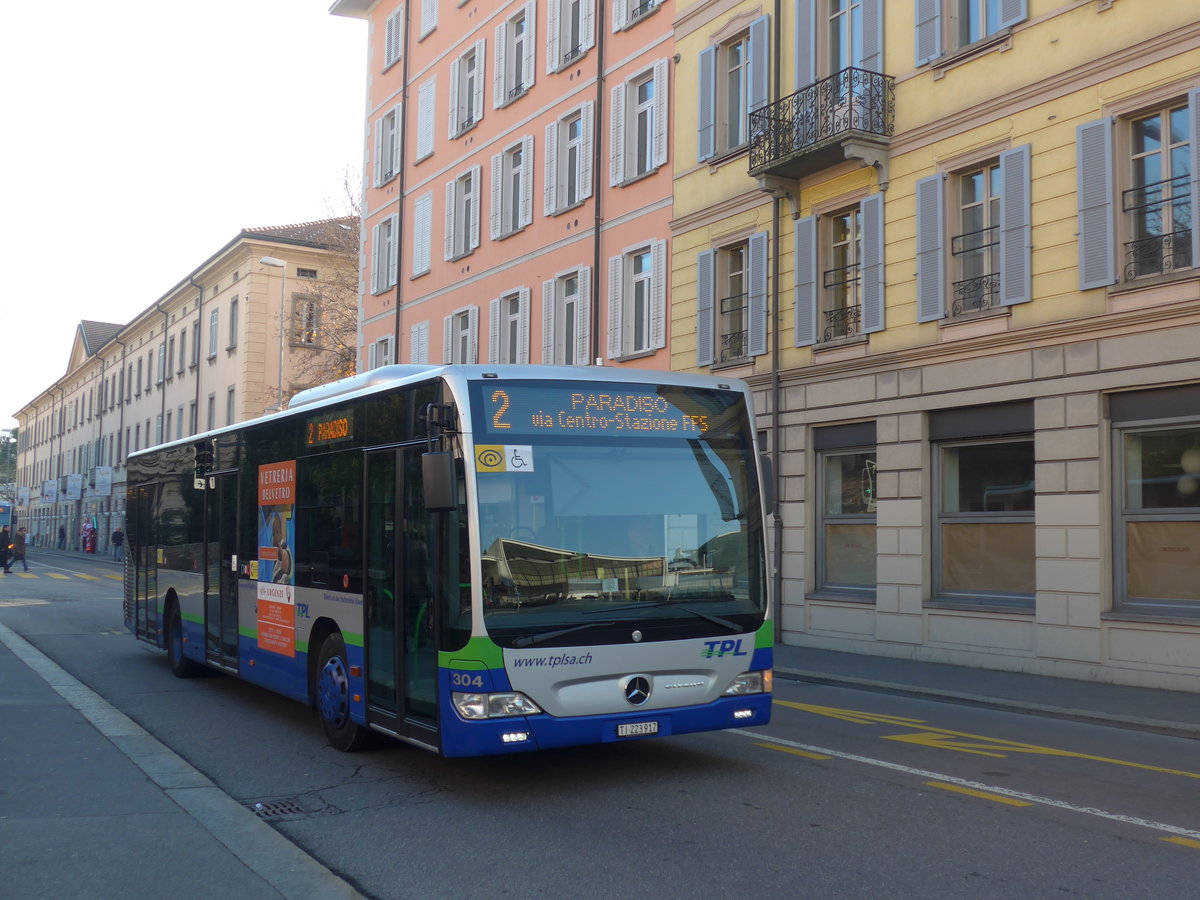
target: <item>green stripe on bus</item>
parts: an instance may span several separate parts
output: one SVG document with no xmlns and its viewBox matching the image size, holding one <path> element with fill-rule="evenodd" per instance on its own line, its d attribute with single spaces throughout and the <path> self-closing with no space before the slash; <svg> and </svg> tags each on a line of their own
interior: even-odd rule
<svg viewBox="0 0 1200 900">
<path fill-rule="evenodd" d="M 439 666 L 443 668 L 454 668 L 471 670 L 494 669 L 502 669 L 504 666 L 502 650 L 488 637 L 474 637 L 460 650 L 439 652 Z"/>
<path fill-rule="evenodd" d="M 774 628 L 772 619 L 766 619 L 756 634 L 756 648 L 769 648 L 774 646 Z"/>
</svg>

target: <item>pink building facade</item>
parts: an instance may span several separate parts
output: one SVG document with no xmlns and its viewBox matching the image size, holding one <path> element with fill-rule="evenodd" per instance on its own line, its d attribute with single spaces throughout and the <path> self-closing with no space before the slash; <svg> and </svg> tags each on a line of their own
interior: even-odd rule
<svg viewBox="0 0 1200 900">
<path fill-rule="evenodd" d="M 365 135 L 360 330 L 360 370 L 396 362 L 603 364 L 668 369 L 669 226 L 672 213 L 670 103 L 675 75 L 672 2 L 541 0 L 508 3 L 338 0 L 331 12 L 369 20 L 368 95 Z"/>
</svg>

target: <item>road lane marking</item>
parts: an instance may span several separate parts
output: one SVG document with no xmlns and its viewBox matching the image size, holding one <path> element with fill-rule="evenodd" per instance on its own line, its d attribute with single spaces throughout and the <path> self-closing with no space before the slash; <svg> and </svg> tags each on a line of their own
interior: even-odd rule
<svg viewBox="0 0 1200 900">
<path fill-rule="evenodd" d="M 765 737 L 770 743 L 901 773 L 918 777 L 924 781 L 937 781 L 1050 807 L 1091 816 L 1160 832 L 1200 843 L 1200 831 L 1068 802 L 891 762 L 774 737 L 742 729 L 729 729 L 728 733 L 737 734 L 751 739 L 758 745 Z"/>
<path fill-rule="evenodd" d="M 992 792 L 973 789 L 962 786 L 933 781 L 928 781 L 924 783 L 929 786 L 961 794 L 1017 807 L 1026 807 L 1034 805 L 1032 802 L 1003 796 Z"/>
<path fill-rule="evenodd" d="M 1200 841 L 1182 837 L 1171 837 L 1167 838 L 1161 838 L 1162 841 L 1181 845 L 1193 848 L 1200 849 Z"/>
<path fill-rule="evenodd" d="M 756 745 L 768 749 L 776 750 L 814 760 L 826 760 L 834 758 L 832 757 L 810 752 L 793 747 L 783 746 L 777 744 L 760 742 Z"/>
<path fill-rule="evenodd" d="M 48 573 L 48 577 L 55 579 L 65 580 L 69 580 L 70 576 L 58 573 Z"/>
<path fill-rule="evenodd" d="M 884 735 L 883 739 L 920 745 L 933 748 L 996 758 L 1005 758 L 1011 754 L 1024 754 L 1079 759 L 1200 780 L 1200 773 L 1105 757 L 1095 755 L 939 728 L 927 725 L 924 720 L 894 717 L 775 699 L 777 705 L 860 724 L 905 724 L 913 726 L 917 731 L 909 734 Z"/>
</svg>

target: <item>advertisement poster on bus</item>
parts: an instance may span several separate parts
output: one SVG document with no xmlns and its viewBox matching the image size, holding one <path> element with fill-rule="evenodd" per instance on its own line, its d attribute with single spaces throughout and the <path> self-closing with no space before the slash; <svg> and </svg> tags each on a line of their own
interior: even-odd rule
<svg viewBox="0 0 1200 900">
<path fill-rule="evenodd" d="M 292 460 L 260 466 L 258 473 L 258 558 L 257 615 L 259 648 L 288 656 L 295 656 L 295 612 L 293 550 L 295 536 L 296 462 Z"/>
</svg>

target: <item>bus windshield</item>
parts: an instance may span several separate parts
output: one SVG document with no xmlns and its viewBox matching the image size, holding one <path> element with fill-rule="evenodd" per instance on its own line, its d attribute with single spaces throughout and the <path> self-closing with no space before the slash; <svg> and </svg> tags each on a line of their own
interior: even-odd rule
<svg viewBox="0 0 1200 900">
<path fill-rule="evenodd" d="M 485 624 L 494 641 L 506 647 L 574 645 L 724 635 L 752 631 L 762 624 L 766 606 L 761 507 L 749 421 L 742 393 L 730 390 L 610 385 L 559 383 L 505 381 L 476 383 L 472 399 Z"/>
</svg>

